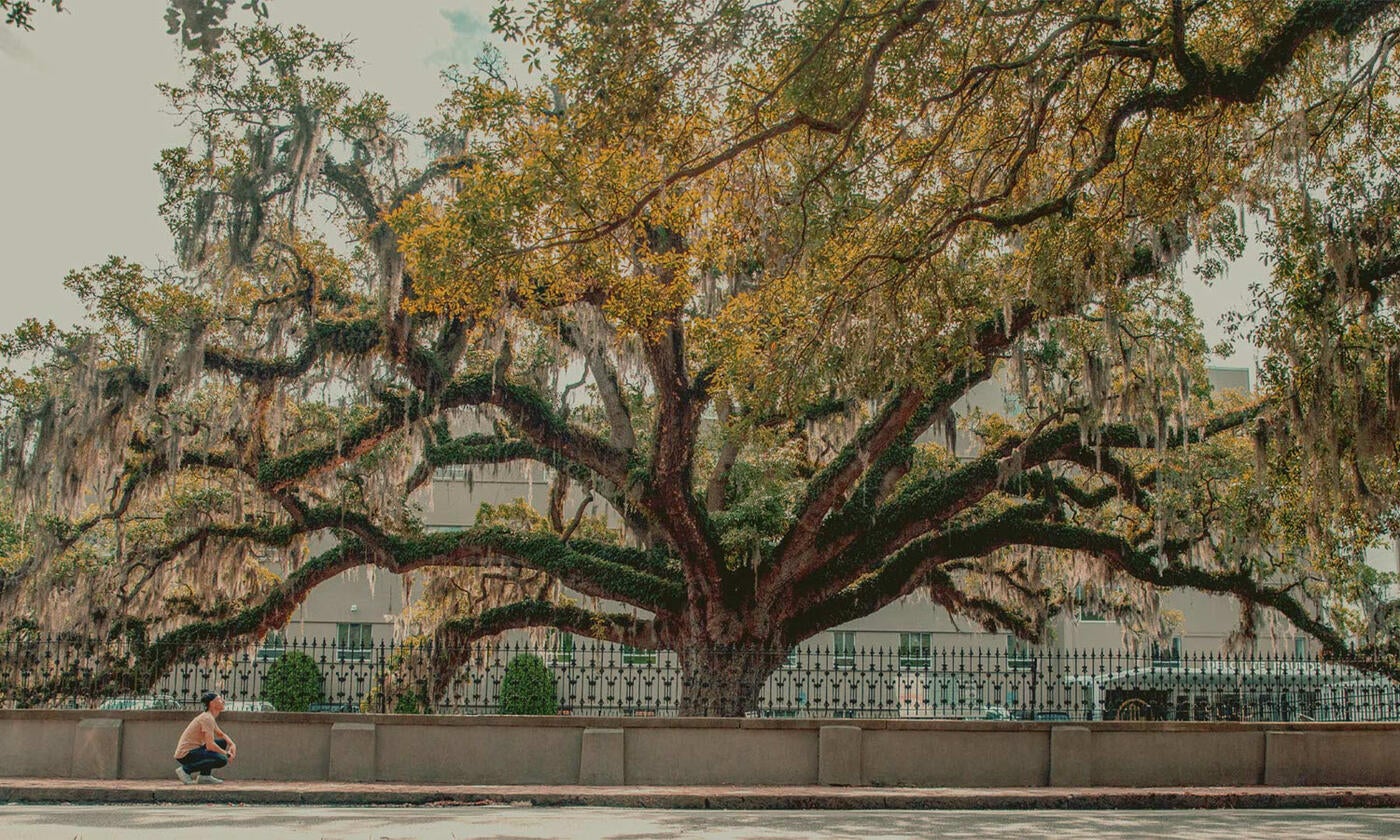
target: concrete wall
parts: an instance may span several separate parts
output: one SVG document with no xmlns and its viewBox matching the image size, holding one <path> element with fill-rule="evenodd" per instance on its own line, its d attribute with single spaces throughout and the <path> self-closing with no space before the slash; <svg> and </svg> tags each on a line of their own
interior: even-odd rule
<svg viewBox="0 0 1400 840">
<path fill-rule="evenodd" d="M 462 784 L 868 785 L 942 787 L 1301 785 L 1400 785 L 1400 724 L 1291 724 L 1108 722 L 1082 724 L 873 720 L 602 719 L 574 717 L 442 717 L 226 712 L 220 723 L 239 744 L 239 758 L 225 772 L 234 779 L 393 781 Z M 173 778 L 173 746 L 189 715 L 176 712 L 42 711 L 0 711 L 0 777 Z"/>
</svg>

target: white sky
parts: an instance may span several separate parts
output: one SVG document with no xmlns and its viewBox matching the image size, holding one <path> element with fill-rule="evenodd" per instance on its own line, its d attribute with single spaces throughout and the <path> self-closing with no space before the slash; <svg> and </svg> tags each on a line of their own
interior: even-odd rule
<svg viewBox="0 0 1400 840">
<path fill-rule="evenodd" d="M 40 8 L 34 33 L 0 25 L 0 183 L 0 266 L 0 331 L 32 316 L 66 325 L 81 316 L 81 308 L 60 282 L 68 271 L 118 255 L 149 264 L 170 257 L 170 235 L 157 213 L 161 189 L 152 167 L 161 148 L 182 143 L 185 137 L 154 87 L 159 82 L 181 82 L 180 51 L 162 23 L 166 0 L 67 0 L 64 15 Z M 487 16 L 493 0 L 397 0 L 271 0 L 270 10 L 276 22 L 304 24 L 321 35 L 352 38 L 362 86 L 383 92 L 400 112 L 416 118 L 430 113 L 442 91 L 437 74 L 452 62 L 467 65 L 490 35 Z M 1246 302 L 1248 281 L 1260 271 L 1258 265 L 1241 265 L 1213 289 L 1190 285 L 1211 342 L 1222 337 L 1216 324 L 1223 311 Z M 1221 363 L 1251 366 L 1253 352 L 1245 347 Z"/>
<path fill-rule="evenodd" d="M 181 82 L 180 50 L 162 22 L 167 0 L 67 0 L 64 15 L 43 7 L 36 14 L 33 33 L 0 25 L 0 250 L 0 330 L 7 330 L 30 315 L 67 326 L 82 315 L 81 308 L 61 284 L 66 272 L 119 254 L 147 264 L 170 257 L 170 234 L 157 213 L 161 189 L 153 167 L 161 148 L 181 144 L 185 137 L 155 87 L 158 82 Z M 396 108 L 413 117 L 430 115 L 441 93 L 438 73 L 451 63 L 468 64 L 490 33 L 486 18 L 492 0 L 401 0 L 392 4 L 355 0 L 274 0 L 269 5 L 275 22 L 304 24 L 321 35 L 353 38 L 352 53 L 361 61 L 360 84 L 385 93 Z"/>
</svg>

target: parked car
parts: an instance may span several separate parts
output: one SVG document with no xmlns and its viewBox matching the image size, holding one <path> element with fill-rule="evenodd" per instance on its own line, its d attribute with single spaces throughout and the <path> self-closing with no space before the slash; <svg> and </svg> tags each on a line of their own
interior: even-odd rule
<svg viewBox="0 0 1400 840">
<path fill-rule="evenodd" d="M 101 703 L 98 708 L 102 710 L 145 710 L 178 709 L 183 708 L 183 704 L 178 700 L 168 695 L 151 695 L 147 696 L 134 696 L 109 698 Z"/>
<path fill-rule="evenodd" d="M 1056 710 L 1017 710 L 1013 716 L 1015 719 L 1022 720 L 1047 721 L 1069 721 L 1074 718 L 1068 711 Z"/>
<path fill-rule="evenodd" d="M 224 710 L 226 711 L 239 712 L 265 712 L 276 711 L 276 707 L 272 703 L 265 701 L 231 700 L 226 700 Z"/>
</svg>

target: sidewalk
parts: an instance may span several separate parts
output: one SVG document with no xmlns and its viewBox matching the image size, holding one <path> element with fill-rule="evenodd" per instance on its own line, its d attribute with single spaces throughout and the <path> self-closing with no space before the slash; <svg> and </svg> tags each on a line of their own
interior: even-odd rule
<svg viewBox="0 0 1400 840">
<path fill-rule="evenodd" d="M 850 788 L 819 786 L 749 787 L 721 786 L 492 786 L 424 784 L 245 781 L 230 777 L 223 786 L 183 785 L 174 780 L 0 779 L 0 804 L 33 803 L 332 805 L 423 806 L 524 805 L 691 809 L 930 809 L 934 810 L 1304 808 L 1366 807 L 1400 807 L 1400 787 L 1360 787 L 1068 788 L 975 789 L 969 788 Z"/>
</svg>

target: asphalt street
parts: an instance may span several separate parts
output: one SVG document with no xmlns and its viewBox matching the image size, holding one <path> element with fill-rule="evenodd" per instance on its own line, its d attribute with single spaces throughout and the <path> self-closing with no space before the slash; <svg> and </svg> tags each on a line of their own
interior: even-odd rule
<svg viewBox="0 0 1400 840">
<path fill-rule="evenodd" d="M 1400 811 L 1353 809 L 1301 810 L 1105 811 L 727 811 L 600 808 L 546 808 L 522 806 L 363 808 L 262 806 L 68 806 L 4 805 L 0 807 L 0 836 L 9 840 L 133 840 L 156 837 L 196 837 L 202 840 L 270 840 L 284 838 L 314 838 L 318 840 L 531 840 L 547 838 L 581 838 L 585 840 L 643 840 L 647 838 L 708 838 L 712 840 L 804 840 L 808 838 L 860 838 L 864 840 L 893 840 L 897 838 L 1055 838 L 1065 840 L 1141 837 L 1202 840 L 1237 840 L 1241 838 L 1400 838 Z"/>
</svg>

